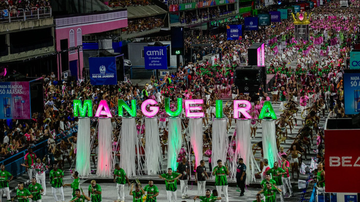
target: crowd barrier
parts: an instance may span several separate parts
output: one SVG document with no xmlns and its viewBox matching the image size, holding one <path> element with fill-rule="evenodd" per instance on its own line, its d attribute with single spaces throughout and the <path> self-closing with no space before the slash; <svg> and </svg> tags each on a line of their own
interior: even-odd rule
<svg viewBox="0 0 360 202">
<path fill-rule="evenodd" d="M 10 11 L 7 9 L 0 10 L 0 22 L 9 22 L 9 23 L 13 21 L 23 21 L 35 19 L 45 18 L 52 17 L 52 8 L 50 7 L 42 7 L 40 8 L 34 7 L 28 10 L 25 10 L 21 8 L 19 8 L 15 10 L 10 10 Z"/>
<path fill-rule="evenodd" d="M 29 150 L 25 149 L 1 161 L 0 160 L 0 165 L 3 164 L 5 165 L 5 169 L 9 172 L 15 177 L 16 177 L 26 172 L 26 168 L 20 164 L 25 164 L 25 162 L 24 157 L 28 151 Z M 47 143 L 48 139 L 46 139 L 33 146 L 32 148 L 37 157 L 43 159 L 46 154 L 48 154 L 47 152 L 48 148 L 47 147 Z M 69 133 L 68 135 L 64 136 L 64 134 L 59 134 L 57 135 L 55 140 L 57 143 L 64 139 L 68 138 L 68 137 L 72 136 L 73 133 Z M 66 131 L 65 134 L 66 134 L 70 131 Z"/>
</svg>

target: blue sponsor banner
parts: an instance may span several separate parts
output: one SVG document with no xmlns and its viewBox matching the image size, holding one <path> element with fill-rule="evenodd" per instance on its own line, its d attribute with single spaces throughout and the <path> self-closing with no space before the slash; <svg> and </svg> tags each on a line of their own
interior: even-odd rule
<svg viewBox="0 0 360 202">
<path fill-rule="evenodd" d="M 360 69 L 360 51 L 351 51 L 350 54 L 350 69 Z"/>
<path fill-rule="evenodd" d="M 164 46 L 145 46 L 144 49 L 145 69 L 150 69 L 148 70 L 157 69 L 166 69 L 168 68 L 167 63 L 167 48 Z"/>
<path fill-rule="evenodd" d="M 310 4 L 310 9 L 314 8 L 314 3 L 311 1 L 307 2 Z"/>
<path fill-rule="evenodd" d="M 271 11 L 273 12 L 269 12 L 269 13 L 271 17 L 271 22 L 281 22 L 280 12 L 278 11 Z"/>
<path fill-rule="evenodd" d="M 94 58 L 89 58 L 89 63 L 90 81 L 92 85 L 116 85 L 117 83 L 116 59 L 115 57 L 92 57 Z"/>
<path fill-rule="evenodd" d="M 270 16 L 267 14 L 259 14 L 258 16 L 259 22 L 259 26 L 266 26 L 270 25 Z"/>
<path fill-rule="evenodd" d="M 227 25 L 227 40 L 241 40 L 242 38 L 242 25 Z"/>
<path fill-rule="evenodd" d="M 258 30 L 258 17 L 245 17 L 245 30 Z"/>
<path fill-rule="evenodd" d="M 300 12 L 300 5 L 292 5 L 294 8 L 294 12 L 295 14 L 299 12 Z"/>
<path fill-rule="evenodd" d="M 278 10 L 280 13 L 280 18 L 282 19 L 286 19 L 284 20 L 288 19 L 288 10 L 286 9 L 278 9 Z"/>
<path fill-rule="evenodd" d="M 345 114 L 359 114 L 360 112 L 360 73 L 345 73 L 344 76 L 344 88 Z"/>
</svg>

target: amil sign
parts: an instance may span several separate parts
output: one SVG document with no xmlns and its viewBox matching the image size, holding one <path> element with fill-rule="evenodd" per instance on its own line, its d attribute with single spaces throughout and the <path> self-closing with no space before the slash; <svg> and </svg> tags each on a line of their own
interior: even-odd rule
<svg viewBox="0 0 360 202">
<path fill-rule="evenodd" d="M 145 69 L 167 69 L 167 48 L 162 46 L 148 46 L 144 47 L 144 53 L 145 65 Z"/>
<path fill-rule="evenodd" d="M 351 52 L 350 53 L 350 69 L 360 69 L 360 51 L 353 51 Z"/>
</svg>

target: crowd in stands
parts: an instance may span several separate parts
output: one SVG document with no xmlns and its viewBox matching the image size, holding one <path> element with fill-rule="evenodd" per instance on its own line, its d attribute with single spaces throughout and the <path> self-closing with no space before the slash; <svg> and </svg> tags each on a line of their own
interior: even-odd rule
<svg viewBox="0 0 360 202">
<path fill-rule="evenodd" d="M 155 17 L 148 17 L 146 18 L 142 18 L 128 21 L 128 27 L 122 29 L 122 32 L 128 34 L 145 31 L 150 30 L 155 28 L 159 28 L 163 27 L 164 23 L 163 19 Z"/>
<path fill-rule="evenodd" d="M 234 11 L 232 10 L 228 10 L 225 8 L 218 9 L 217 7 L 213 7 L 209 8 L 209 11 L 206 10 L 208 9 L 203 9 L 198 11 L 198 14 L 196 14 L 196 11 L 190 11 L 184 12 L 182 16 L 179 19 L 181 23 L 192 24 L 190 23 L 195 23 L 199 21 L 205 21 L 219 18 L 220 16 L 228 14 Z"/>
<path fill-rule="evenodd" d="M 38 9 L 46 7 L 50 7 L 50 1 L 48 0 L 0 0 L 0 19 L 6 17 L 10 15 L 11 17 L 14 16 L 20 15 L 20 12 L 28 12 L 32 10 L 34 11 Z"/>
<path fill-rule="evenodd" d="M 178 67 L 177 71 L 158 80 L 154 76 L 143 90 L 136 85 L 132 85 L 130 81 L 111 86 L 92 86 L 89 81 L 74 82 L 58 81 L 54 75 L 45 77 L 44 91 L 45 95 L 45 109 L 43 114 L 34 114 L 32 120 L 23 121 L 17 120 L 4 121 L 0 124 L 4 131 L 3 144 L 1 149 L 2 155 L 8 155 L 10 151 L 14 152 L 14 148 L 23 148 L 44 137 L 50 137 L 49 144 L 51 145 L 53 135 L 71 129 L 76 133 L 77 119 L 73 117 L 72 100 L 77 99 L 83 100 L 92 99 L 94 114 L 101 100 L 107 100 L 111 113 L 116 115 L 118 99 L 122 99 L 129 105 L 132 99 L 137 100 L 138 118 L 142 117 L 140 107 L 143 100 L 150 98 L 157 101 L 160 109 L 160 124 L 162 152 L 164 155 L 167 145 L 166 116 L 164 104 L 164 97 L 170 97 L 172 103 L 176 103 L 176 98 L 193 99 L 204 99 L 203 109 L 205 114 L 203 121 L 204 126 L 209 125 L 214 117 L 215 105 L 216 100 L 225 98 L 253 101 L 252 111 L 248 112 L 254 119 L 251 123 L 251 132 L 256 136 L 256 130 L 259 124 L 258 116 L 265 100 L 272 100 L 274 105 L 280 103 L 281 114 L 276 123 L 276 134 L 278 147 L 281 152 L 280 145 L 288 139 L 288 133 L 292 134 L 293 127 L 301 124 L 301 128 L 295 137 L 289 150 L 281 154 L 284 159 L 289 158 L 292 173 L 291 178 L 299 177 L 299 166 L 309 153 L 313 140 L 317 139 L 316 163 L 324 163 L 324 138 L 323 131 L 319 127 L 320 119 L 325 117 L 325 112 L 329 112 L 329 116 L 341 118 L 346 117 L 344 110 L 343 73 L 348 67 L 346 62 L 349 58 L 349 52 L 359 36 L 360 26 L 359 9 L 349 9 L 345 11 L 338 9 L 339 5 L 331 3 L 327 6 L 319 7 L 313 10 L 309 41 L 295 40 L 293 20 L 284 20 L 280 23 L 275 23 L 260 30 L 245 33 L 242 40 L 227 40 L 226 33 L 207 35 L 199 33 L 196 37 L 190 36 L 185 39 L 186 54 L 190 54 L 191 44 L 197 44 L 208 43 L 212 46 L 205 46 L 198 49 L 194 52 L 193 62 L 186 61 Z M 274 85 L 267 89 L 263 86 L 259 87 L 258 96 L 255 100 L 248 95 L 239 93 L 234 81 L 234 71 L 240 65 L 247 65 L 247 50 L 254 42 L 262 42 L 266 44 L 265 53 L 268 74 L 274 74 Z M 67 159 L 70 165 L 76 140 L 75 136 L 50 149 L 55 161 L 62 163 Z M 233 106 L 224 104 L 223 112 L 227 119 L 227 128 L 230 128 L 233 120 Z M 114 143 L 117 143 L 121 119 L 112 118 L 112 123 L 114 130 Z M 211 150 L 211 127 L 208 131 L 204 131 L 204 144 L 209 146 L 203 151 Z M 91 139 L 97 139 L 96 131 L 97 119 L 91 119 Z M 139 120 L 137 126 L 139 139 L 144 138 L 144 126 Z M 212 53 L 217 55 L 213 60 L 201 61 L 201 55 Z M 263 153 L 260 142 L 253 145 L 253 151 Z M 233 147 L 229 146 L 228 159 L 232 159 Z M 181 119 L 182 122 L 187 129 L 189 119 Z M 297 113 L 304 115 L 301 121 L 297 120 Z M 297 61 L 297 67 L 290 67 L 293 61 Z M 142 31 L 140 27 L 130 31 Z M 188 150 L 185 143 L 182 150 Z M 95 143 L 92 149 L 97 149 Z"/>
<path fill-rule="evenodd" d="M 118 7 L 125 8 L 131 6 L 143 6 L 150 5 L 152 4 L 151 0 L 111 0 L 108 2 L 105 3 L 110 7 L 114 8 Z"/>
</svg>

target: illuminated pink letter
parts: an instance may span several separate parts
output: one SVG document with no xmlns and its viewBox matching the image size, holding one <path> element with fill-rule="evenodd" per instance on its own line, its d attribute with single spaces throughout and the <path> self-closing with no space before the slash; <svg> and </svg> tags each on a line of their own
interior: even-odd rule
<svg viewBox="0 0 360 202">
<path fill-rule="evenodd" d="M 249 101 L 243 100 L 234 100 L 234 108 L 233 113 L 235 114 L 233 114 L 235 119 L 237 119 L 241 116 L 239 116 L 239 112 L 243 115 L 248 119 L 252 119 L 251 115 L 246 111 L 249 111 L 251 108 L 251 103 Z M 238 105 L 245 105 L 245 107 L 241 107 Z"/>
<path fill-rule="evenodd" d="M 150 111 L 147 111 L 146 107 L 148 106 L 146 105 L 154 105 L 158 104 L 155 100 L 151 99 L 148 99 L 144 101 L 141 106 L 141 110 L 143 114 L 147 117 L 153 117 L 158 113 L 159 109 L 159 107 L 157 106 L 151 106 L 149 107 Z"/>
<path fill-rule="evenodd" d="M 107 100 L 101 100 L 99 104 L 98 108 L 96 112 L 95 117 L 99 117 L 106 116 L 107 118 L 111 118 L 112 116 L 110 110 L 106 101 Z"/>
<path fill-rule="evenodd" d="M 201 99 L 193 99 L 189 100 L 185 100 L 185 109 L 186 117 L 191 118 L 200 118 L 204 117 L 204 112 L 202 110 L 202 106 L 191 106 L 189 105 L 199 104 L 203 104 L 203 100 Z M 201 111 L 202 112 L 191 112 L 191 110 L 196 111 L 194 110 Z"/>
</svg>

